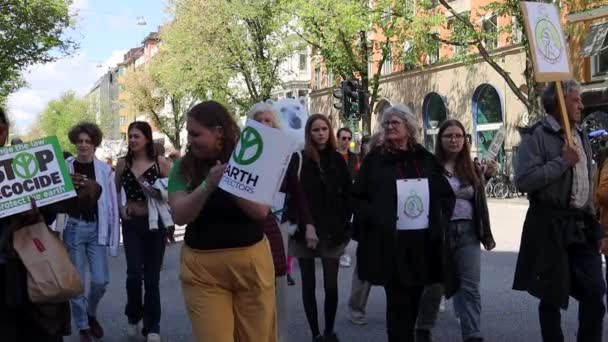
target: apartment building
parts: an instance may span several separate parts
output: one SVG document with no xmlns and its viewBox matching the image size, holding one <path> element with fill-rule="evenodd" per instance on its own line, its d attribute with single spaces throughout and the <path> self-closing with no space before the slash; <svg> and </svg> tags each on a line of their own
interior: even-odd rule
<svg viewBox="0 0 608 342">
<path fill-rule="evenodd" d="M 516 127 L 527 123 L 528 117 L 526 108 L 509 88 L 505 80 L 487 63 L 480 58 L 472 64 L 456 62 L 452 57 L 465 51 L 463 47 L 441 44 L 436 51 L 431 51 L 424 59 L 424 67 L 407 68 L 391 57 L 382 67 L 380 82 L 380 100 L 372 116 L 372 131 L 376 128 L 382 110 L 392 104 L 399 103 L 408 104 L 419 118 L 421 143 L 432 151 L 437 141 L 438 126 L 449 117 L 462 121 L 470 135 L 474 154 L 484 157 L 492 140 L 503 124 L 507 130 L 506 141 L 499 157 L 502 163 L 510 163 L 512 149 L 520 142 Z M 513 23 L 513 18 L 498 15 L 481 9 L 492 0 L 453 0 L 448 3 L 459 13 L 466 14 L 484 30 L 492 35 L 484 43 L 499 65 L 508 73 L 519 88 L 524 89 L 526 83 L 524 73 L 526 58 L 524 48 L 520 43 L 522 31 L 516 27 L 510 35 L 500 29 Z M 336 100 L 332 97 L 333 75 L 324 71 L 322 66 L 316 66 L 312 78 L 313 89 L 310 95 L 312 112 L 326 113 L 336 121 L 340 114 L 332 107 Z M 445 38 L 449 37 L 451 24 L 455 19 L 448 11 L 443 11 L 446 19 L 446 24 L 436 29 L 438 34 Z M 381 56 L 377 53 L 373 55 L 369 70 L 377 70 L 377 63 Z M 416 0 L 404 0 L 404 6 L 410 6 L 415 12 Z M 381 35 L 370 39 L 382 39 Z"/>
</svg>

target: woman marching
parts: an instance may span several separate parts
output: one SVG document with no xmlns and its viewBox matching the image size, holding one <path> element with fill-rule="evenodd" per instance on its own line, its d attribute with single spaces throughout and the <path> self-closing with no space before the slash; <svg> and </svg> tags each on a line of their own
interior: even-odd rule
<svg viewBox="0 0 608 342">
<path fill-rule="evenodd" d="M 122 231 L 127 263 L 127 302 L 125 310 L 129 325 L 127 332 L 130 339 L 139 336 L 139 322 L 143 319 L 142 333 L 150 341 L 160 341 L 160 329 L 161 309 L 159 283 L 161 269 L 165 248 L 166 227 L 172 225 L 168 207 L 161 198 L 157 198 L 154 193 L 158 191 L 153 188 L 158 181 L 167 177 L 170 171 L 170 164 L 163 158 L 158 158 L 153 143 L 151 126 L 147 122 L 135 121 L 128 126 L 128 152 L 126 157 L 118 160 L 116 168 L 116 181 L 118 192 L 123 191 L 126 198 L 126 206 L 119 199 L 119 204 L 122 220 Z M 142 295 L 142 281 L 146 293 Z"/>
<path fill-rule="evenodd" d="M 313 337 L 313 341 L 338 342 L 334 327 L 338 301 L 338 280 L 339 260 L 351 235 L 350 220 L 351 216 L 350 201 L 352 181 L 343 157 L 336 151 L 336 144 L 330 121 L 324 114 L 314 114 L 309 117 L 305 127 L 305 145 L 301 177 L 301 181 L 312 215 L 314 227 L 309 225 L 300 229 L 289 242 L 289 253 L 297 258 L 301 270 L 303 302 L 307 318 Z M 325 324 L 324 336 L 320 334 L 315 291 L 315 258 L 321 258 L 323 267 L 325 298 L 324 310 Z"/>
<path fill-rule="evenodd" d="M 275 291 L 275 275 L 271 253 L 268 242 L 264 237 L 263 224 L 269 213 L 269 207 L 231 195 L 218 187 L 227 163 L 239 137 L 239 128 L 225 107 L 215 101 L 207 101 L 194 106 L 187 114 L 188 150 L 184 157 L 174 163 L 169 182 L 169 199 L 175 224 L 187 225 L 182 253 L 180 278 L 187 309 L 196 341 L 232 342 L 236 340 L 246 342 L 276 342 Z"/>
<path fill-rule="evenodd" d="M 415 322 L 417 318 L 420 299 L 425 285 L 440 282 L 444 283 L 448 297 L 457 289 L 456 277 L 452 274 L 453 268 L 447 256 L 448 247 L 444 243 L 450 215 L 454 205 L 454 195 L 444 175 L 443 168 L 434 156 L 417 143 L 417 125 L 415 117 L 409 107 L 397 105 L 387 109 L 383 116 L 383 143 L 368 153 L 355 183 L 353 193 L 355 204 L 355 222 L 359 244 L 357 251 L 359 277 L 374 284 L 384 286 L 387 300 L 387 332 L 389 342 L 413 342 Z"/>
<path fill-rule="evenodd" d="M 485 176 L 483 170 L 473 162 L 470 153 L 470 147 L 466 140 L 464 127 L 458 120 L 447 120 L 440 126 L 438 136 L 441 142 L 436 145 L 436 156 L 445 168 L 445 176 L 451 186 L 456 198 L 454 210 L 450 216 L 449 233 L 451 256 L 455 262 L 460 284 L 459 290 L 455 293 L 453 298 L 455 313 L 459 317 L 462 337 L 465 342 L 483 341 L 481 330 L 481 301 L 479 288 L 480 282 L 480 259 L 481 255 L 480 242 L 488 252 L 496 246 L 491 230 L 484 182 Z M 425 291 L 425 297 L 434 297 L 424 299 L 422 304 L 429 307 L 421 309 L 425 316 L 433 317 L 429 321 L 428 329 L 433 327 L 436 319 L 442 292 L 440 286 L 438 291 Z M 417 336 L 420 341 L 430 341 L 430 330 L 418 329 Z"/>
</svg>

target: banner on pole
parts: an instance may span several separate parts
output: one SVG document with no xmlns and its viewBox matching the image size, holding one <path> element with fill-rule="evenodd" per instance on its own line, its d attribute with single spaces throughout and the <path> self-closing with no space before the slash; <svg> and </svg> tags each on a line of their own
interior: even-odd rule
<svg viewBox="0 0 608 342">
<path fill-rule="evenodd" d="M 548 82 L 569 80 L 572 76 L 568 47 L 563 31 L 559 11 L 556 5 L 542 2 L 520 2 L 524 18 L 526 30 L 533 62 L 535 77 L 536 81 L 541 82 Z"/>
<path fill-rule="evenodd" d="M 291 155 L 291 143 L 289 138 L 280 130 L 268 127 L 253 120 L 248 120 L 243 130 L 220 183 L 219 187 L 224 190 L 235 195 L 255 202 L 272 205 L 276 193 L 282 183 Z"/>
<path fill-rule="evenodd" d="M 30 197 L 35 198 L 38 208 L 76 196 L 69 172 L 63 156 L 63 152 L 56 137 L 52 136 L 26 143 L 0 148 L 0 218 L 26 211 L 31 208 Z"/>
</svg>

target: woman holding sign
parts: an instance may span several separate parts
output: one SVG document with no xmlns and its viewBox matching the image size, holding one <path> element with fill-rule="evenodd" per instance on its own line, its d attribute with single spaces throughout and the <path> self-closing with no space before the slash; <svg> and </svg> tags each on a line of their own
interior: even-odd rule
<svg viewBox="0 0 608 342">
<path fill-rule="evenodd" d="M 126 198 L 126 205 L 119 201 L 122 220 L 122 229 L 127 265 L 127 304 L 125 310 L 129 324 L 127 332 L 130 337 L 137 337 L 139 333 L 138 323 L 143 319 L 143 327 L 142 332 L 148 341 L 160 341 L 160 329 L 161 309 L 159 285 L 160 274 L 165 248 L 166 227 L 173 224 L 166 220 L 171 218 L 167 210 L 163 213 L 161 200 L 149 200 L 156 197 L 154 187 L 156 183 L 169 175 L 170 163 L 157 155 L 154 147 L 151 127 L 147 122 L 135 121 L 128 126 L 128 152 L 126 157 L 118 160 L 116 168 L 116 181 L 118 192 L 122 189 Z M 145 294 L 142 293 L 142 281 L 145 289 Z"/>
<path fill-rule="evenodd" d="M 63 342 L 63 337 L 71 334 L 71 326 L 69 302 L 33 304 L 28 295 L 27 270 L 13 247 L 13 233 L 16 229 L 37 223 L 44 217 L 47 224 L 55 220 L 56 212 L 59 207 L 52 205 L 39 209 L 32 203 L 32 210 L 17 214 L 0 218 L 0 341 L 5 342 L 39 341 L 50 342 Z M 9 120 L 3 109 L 0 106 L 0 148 L 5 146 L 9 133 Z"/>
<path fill-rule="evenodd" d="M 301 181 L 312 215 L 314 226 L 301 227 L 290 241 L 289 253 L 298 258 L 302 276 L 302 292 L 305 311 L 314 341 L 324 341 L 331 342 L 338 341 L 334 328 L 338 299 L 338 280 L 339 260 L 350 237 L 350 221 L 351 217 L 350 200 L 352 181 L 344 158 L 336 151 L 336 143 L 331 124 L 326 115 L 314 114 L 309 117 L 305 127 L 305 145 L 301 176 Z M 317 314 L 317 306 L 315 292 L 315 258 L 321 258 L 323 267 L 325 298 L 325 328 L 323 337 L 320 333 Z"/>
<path fill-rule="evenodd" d="M 214 101 L 207 101 L 194 106 L 187 115 L 188 149 L 184 157 L 174 163 L 169 182 L 169 199 L 175 224 L 187 225 L 181 257 L 181 282 L 187 308 L 196 341 L 232 342 L 236 340 L 247 342 L 276 342 L 274 267 L 268 243 L 264 237 L 263 223 L 269 212 L 269 207 L 236 197 L 218 187 L 239 136 L 239 128 L 224 106 Z"/>
<path fill-rule="evenodd" d="M 438 136 L 441 140 L 436 146 L 435 154 L 445 168 L 445 176 L 456 196 L 455 208 L 451 216 L 449 228 L 449 237 L 452 256 L 456 263 L 460 282 L 460 288 L 454 295 L 454 307 L 457 315 L 460 319 L 461 333 L 465 342 L 484 341 L 481 332 L 481 300 L 479 291 L 481 254 L 480 243 L 488 250 L 492 250 L 496 245 L 491 231 L 487 202 L 485 194 L 484 173 L 471 159 L 469 144 L 465 141 L 466 133 L 462 124 L 456 120 L 447 120 L 439 128 Z M 421 315 L 428 315 L 428 319 L 422 319 L 428 322 L 427 329 L 432 328 L 438 312 L 441 299 L 442 291 L 432 291 L 426 290 L 421 306 Z M 423 335 L 430 336 L 430 330 L 422 329 L 418 324 L 417 336 Z"/>
<path fill-rule="evenodd" d="M 448 248 L 444 243 L 449 221 L 454 205 L 454 195 L 444 175 L 443 167 L 434 156 L 417 143 L 418 124 L 409 106 L 397 105 L 387 109 L 383 116 L 383 144 L 370 151 L 364 161 L 354 186 L 353 195 L 355 202 L 355 222 L 359 244 L 357 249 L 358 271 L 361 279 L 385 287 L 387 302 L 387 329 L 389 342 L 414 342 L 414 328 L 417 319 L 420 299 L 425 285 L 440 282 L 444 283 L 447 295 L 451 296 L 457 288 L 457 278 L 450 273 L 454 270 L 448 259 Z"/>
</svg>

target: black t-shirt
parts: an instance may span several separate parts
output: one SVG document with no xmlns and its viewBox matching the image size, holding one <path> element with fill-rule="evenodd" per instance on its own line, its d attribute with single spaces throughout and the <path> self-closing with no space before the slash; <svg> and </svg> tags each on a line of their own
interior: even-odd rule
<svg viewBox="0 0 608 342">
<path fill-rule="evenodd" d="M 68 209 L 68 215 L 75 218 L 90 222 L 97 220 L 97 201 L 87 201 L 79 200 L 77 197 L 72 199 Z M 79 174 L 86 175 L 88 179 L 95 180 L 94 162 L 86 163 L 82 163 L 74 160 L 74 173 Z"/>
<path fill-rule="evenodd" d="M 251 218 L 238 206 L 234 197 L 218 187 L 210 196 L 196 219 L 187 226 L 184 241 L 188 247 L 201 250 L 207 250 L 244 247 L 254 245 L 263 239 L 263 222 L 256 221 Z M 189 187 L 180 175 L 180 162 L 176 161 L 173 166 L 169 180 L 169 192 L 190 191 Z"/>
</svg>

